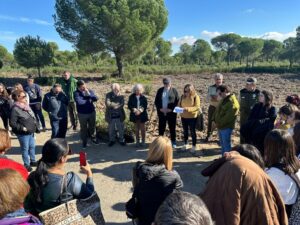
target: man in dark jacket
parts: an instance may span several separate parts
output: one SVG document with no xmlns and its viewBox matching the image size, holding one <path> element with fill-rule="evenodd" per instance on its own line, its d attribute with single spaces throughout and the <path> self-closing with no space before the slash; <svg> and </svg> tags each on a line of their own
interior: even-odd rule
<svg viewBox="0 0 300 225">
<path fill-rule="evenodd" d="M 74 93 L 74 101 L 75 99 L 80 125 L 81 138 L 82 140 L 83 148 L 87 148 L 87 144 L 88 136 L 90 136 L 94 144 L 99 144 L 99 140 L 96 137 L 96 113 L 94 104 L 98 99 L 98 98 L 93 91 L 87 88 L 85 83 L 82 79 L 77 82 L 77 89 Z"/>
<path fill-rule="evenodd" d="M 68 106 L 68 99 L 66 95 L 62 92 L 62 88 L 60 84 L 55 84 L 49 93 L 47 93 L 44 97 L 42 104 L 43 109 L 47 112 L 48 112 L 51 126 L 52 130 L 52 133 L 51 138 L 65 138 L 66 136 L 67 128 L 68 116 L 67 118 Z"/>
<path fill-rule="evenodd" d="M 34 79 L 32 75 L 28 74 L 27 84 L 24 89 L 27 94 L 28 94 L 29 98 L 29 104 L 31 108 L 35 115 L 37 121 L 38 127 L 41 122 L 42 130 L 42 131 L 46 131 L 46 127 L 44 118 L 41 107 L 42 97 L 42 92 L 40 86 L 34 83 Z"/>
<path fill-rule="evenodd" d="M 161 87 L 157 92 L 155 99 L 155 105 L 156 107 L 159 120 L 159 136 L 163 136 L 165 132 L 167 121 L 168 123 L 168 127 L 169 127 L 172 144 L 172 148 L 176 148 L 176 124 L 177 114 L 173 112 L 174 108 L 178 105 L 179 100 L 179 96 L 177 90 L 171 86 L 171 79 L 169 78 L 164 78 L 163 81 L 164 87 Z"/>
<path fill-rule="evenodd" d="M 64 71 L 63 76 L 59 83 L 61 84 L 63 92 L 65 93 L 68 98 L 69 101 L 68 108 L 70 118 L 73 129 L 74 130 L 78 129 L 77 128 L 78 122 L 78 116 L 77 116 L 75 104 L 74 99 L 74 92 L 76 91 L 77 85 L 77 81 L 69 71 Z"/>
<path fill-rule="evenodd" d="M 240 91 L 240 127 L 247 122 L 249 116 L 253 107 L 258 101 L 258 99 L 260 91 L 257 89 L 256 88 L 257 79 L 252 77 L 251 77 L 247 79 L 246 87 Z M 240 141 L 242 144 L 245 143 L 243 136 L 240 136 Z"/>
</svg>

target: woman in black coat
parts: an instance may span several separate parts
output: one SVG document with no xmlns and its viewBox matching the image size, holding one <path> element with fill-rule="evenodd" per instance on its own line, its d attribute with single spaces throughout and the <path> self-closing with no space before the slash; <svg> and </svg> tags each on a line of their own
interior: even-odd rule
<svg viewBox="0 0 300 225">
<path fill-rule="evenodd" d="M 264 139 L 268 132 L 274 128 L 274 123 L 277 116 L 276 109 L 272 104 L 273 100 L 273 96 L 271 92 L 265 90 L 260 93 L 259 98 L 259 103 L 256 104 L 251 111 L 250 115 L 246 123 L 242 126 L 240 131 L 242 136 L 244 137 L 247 144 L 251 144 L 258 148 L 260 152 L 264 155 Z"/>
<path fill-rule="evenodd" d="M 10 102 L 9 96 L 4 85 L 1 82 L 0 85 L 0 116 L 3 122 L 4 128 L 7 130 L 9 130 L 9 125 L 8 127 L 9 119 L 9 114 L 11 105 Z"/>
<path fill-rule="evenodd" d="M 147 108 L 148 102 L 147 104 L 147 99 L 143 94 L 143 86 L 140 84 L 138 84 L 133 87 L 132 93 L 129 97 L 128 106 L 129 111 L 130 109 L 130 121 L 134 123 L 136 123 L 135 124 L 136 146 L 140 146 L 144 147 L 145 145 L 145 139 L 146 133 L 145 128 L 145 124 L 148 120 Z M 139 134 L 141 133 L 142 138 L 142 142 L 140 144 L 140 138 Z"/>
<path fill-rule="evenodd" d="M 136 198 L 137 202 L 137 224 L 142 225 L 150 225 L 154 220 L 155 215 L 159 207 L 166 197 L 174 191 L 183 187 L 183 183 L 179 175 L 176 171 L 172 170 L 173 164 L 173 152 L 171 142 L 167 137 L 158 136 L 150 145 L 147 158 L 145 162 L 137 162 L 135 169 L 133 183 L 134 189 L 133 198 Z"/>
</svg>

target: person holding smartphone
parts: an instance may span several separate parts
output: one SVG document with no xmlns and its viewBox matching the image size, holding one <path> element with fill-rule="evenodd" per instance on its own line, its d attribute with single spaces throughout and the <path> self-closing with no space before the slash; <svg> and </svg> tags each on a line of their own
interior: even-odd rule
<svg viewBox="0 0 300 225">
<path fill-rule="evenodd" d="M 80 166 L 81 170 L 86 174 L 86 180 L 84 183 L 78 175 L 73 172 L 69 172 L 65 173 L 64 169 L 67 161 L 68 160 L 69 146 L 66 140 L 61 138 L 55 138 L 47 141 L 43 147 L 42 152 L 42 157 L 38 162 L 37 169 L 29 175 L 28 182 L 30 186 L 30 191 L 28 196 L 26 197 L 24 205 L 26 211 L 34 215 L 38 215 L 39 213 L 57 206 L 67 201 L 74 199 L 84 199 L 90 197 L 94 192 L 93 175 L 90 167 L 88 163 L 84 166 Z M 65 193 L 61 193 L 62 185 L 66 185 Z"/>
</svg>

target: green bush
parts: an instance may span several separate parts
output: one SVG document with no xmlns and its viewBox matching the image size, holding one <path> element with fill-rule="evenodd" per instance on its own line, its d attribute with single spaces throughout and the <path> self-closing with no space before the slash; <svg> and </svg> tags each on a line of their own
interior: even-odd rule
<svg viewBox="0 0 300 225">
<path fill-rule="evenodd" d="M 57 77 L 53 76 L 48 76 L 50 77 L 39 77 L 35 78 L 35 82 L 40 85 L 43 86 L 50 86 L 54 85 L 57 81 Z"/>
</svg>

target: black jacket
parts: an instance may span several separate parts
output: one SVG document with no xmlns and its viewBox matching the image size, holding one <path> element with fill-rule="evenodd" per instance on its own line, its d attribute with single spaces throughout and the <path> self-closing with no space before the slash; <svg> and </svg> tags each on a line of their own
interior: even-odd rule
<svg viewBox="0 0 300 225">
<path fill-rule="evenodd" d="M 9 116 L 12 103 L 8 97 L 0 96 L 0 116 L 4 115 Z"/>
<path fill-rule="evenodd" d="M 10 125 L 12 128 L 13 133 L 14 133 L 17 135 L 25 135 L 32 134 L 36 132 L 38 127 L 37 124 L 36 120 L 32 111 L 30 114 L 29 112 L 22 109 L 16 106 L 13 106 L 11 110 L 10 119 Z M 24 131 L 23 128 L 26 127 L 27 131 Z"/>
<path fill-rule="evenodd" d="M 137 119 L 140 119 L 141 122 L 144 123 L 148 121 L 148 116 L 147 109 L 148 105 L 147 98 L 143 95 L 140 96 L 140 106 L 142 109 L 142 113 L 137 117 L 133 111 L 134 108 L 137 108 L 137 101 L 136 94 L 131 94 L 129 97 L 128 104 L 128 108 L 130 111 L 130 121 L 132 122 L 136 122 Z"/>
<path fill-rule="evenodd" d="M 52 91 L 48 93 L 44 96 L 44 98 L 42 104 L 43 109 L 49 114 L 49 118 L 52 120 L 60 120 L 64 118 L 67 118 L 68 112 L 68 105 L 69 101 L 66 95 L 62 92 L 61 92 L 57 95 Z"/>
<path fill-rule="evenodd" d="M 263 154 L 264 150 L 263 144 L 264 140 L 264 139 L 268 132 L 272 130 L 274 127 L 274 123 L 277 116 L 276 109 L 274 106 L 269 107 L 271 108 L 267 108 L 261 103 L 257 103 L 253 108 L 247 121 L 241 128 L 241 133 L 245 138 L 246 143 L 255 145 Z"/>
<path fill-rule="evenodd" d="M 179 175 L 176 171 L 168 171 L 164 165 L 155 165 L 147 163 L 144 163 L 137 167 L 137 178 L 138 182 L 134 189 L 134 194 L 138 200 L 139 210 L 139 215 L 138 217 L 140 225 L 151 225 L 154 219 L 156 213 L 159 207 L 166 197 L 170 194 L 175 190 L 183 187 L 183 183 Z"/>
<path fill-rule="evenodd" d="M 171 87 L 169 91 L 169 94 L 168 109 L 170 109 L 173 111 L 170 113 L 173 113 L 174 108 L 178 105 L 179 99 L 179 95 L 176 89 Z M 163 113 L 159 111 L 162 107 L 162 97 L 164 89 L 164 87 L 158 89 L 155 99 L 155 104 L 158 114 L 159 115 L 163 115 Z"/>
<path fill-rule="evenodd" d="M 86 183 L 85 183 L 73 172 L 68 172 L 66 175 L 66 191 L 67 192 L 63 193 L 66 197 L 61 198 L 61 194 L 63 179 L 62 175 L 48 173 L 49 181 L 46 186 L 42 187 L 42 203 L 36 203 L 36 198 L 31 191 L 29 193 L 24 202 L 24 207 L 26 211 L 36 215 L 41 212 L 50 209 L 59 205 L 62 203 L 61 200 L 84 199 L 90 196 L 94 193 L 94 186 L 92 178 L 87 178 Z M 33 179 L 35 172 L 30 174 L 28 181 L 30 185 L 33 181 Z"/>
</svg>

